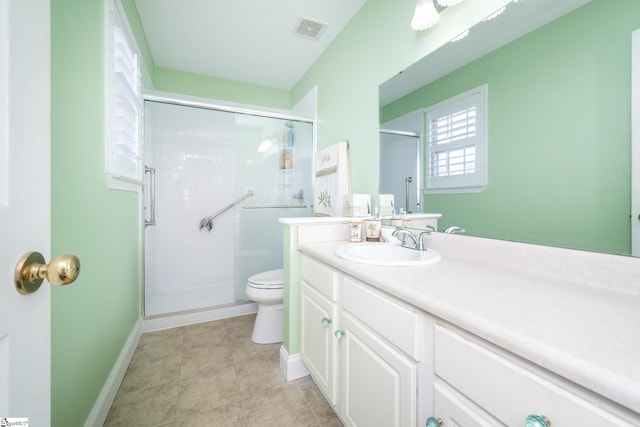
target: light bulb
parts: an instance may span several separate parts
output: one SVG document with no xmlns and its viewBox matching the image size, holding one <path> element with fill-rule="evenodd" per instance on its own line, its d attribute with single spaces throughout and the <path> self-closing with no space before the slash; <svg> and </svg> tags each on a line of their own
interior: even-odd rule
<svg viewBox="0 0 640 427">
<path fill-rule="evenodd" d="M 434 5 L 432 0 L 417 0 L 414 15 L 411 22 L 411 29 L 418 31 L 428 29 L 437 23 L 439 19 L 439 15 Z"/>
</svg>

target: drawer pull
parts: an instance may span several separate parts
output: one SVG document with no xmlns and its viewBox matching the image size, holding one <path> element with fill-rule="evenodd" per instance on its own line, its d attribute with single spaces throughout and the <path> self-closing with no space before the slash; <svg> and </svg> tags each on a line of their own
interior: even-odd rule
<svg viewBox="0 0 640 427">
<path fill-rule="evenodd" d="M 526 427 L 549 427 L 551 426 L 551 422 L 546 416 L 542 415 L 529 415 L 526 419 Z"/>
<path fill-rule="evenodd" d="M 442 419 L 434 417 L 430 417 L 428 418 L 427 418 L 425 426 L 428 427 L 439 427 L 443 425 L 443 423 Z"/>
<path fill-rule="evenodd" d="M 329 319 L 325 317 L 321 320 L 322 325 L 326 327 L 327 326 L 331 323 L 331 319 Z"/>
<path fill-rule="evenodd" d="M 336 330 L 334 334 L 337 339 L 341 339 L 344 334 L 344 331 L 340 330 Z"/>
</svg>

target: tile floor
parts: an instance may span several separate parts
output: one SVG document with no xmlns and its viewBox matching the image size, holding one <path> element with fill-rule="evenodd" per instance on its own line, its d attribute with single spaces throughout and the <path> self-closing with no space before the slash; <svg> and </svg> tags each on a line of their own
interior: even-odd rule
<svg viewBox="0 0 640 427">
<path fill-rule="evenodd" d="M 338 427 L 342 425 L 311 379 L 307 377 L 287 383 L 279 368 L 279 344 L 263 345 L 254 344 L 250 340 L 255 315 L 237 317 L 143 334 L 105 423 L 104 427 L 125 426 L 175 426 L 216 427 L 221 426 Z"/>
</svg>

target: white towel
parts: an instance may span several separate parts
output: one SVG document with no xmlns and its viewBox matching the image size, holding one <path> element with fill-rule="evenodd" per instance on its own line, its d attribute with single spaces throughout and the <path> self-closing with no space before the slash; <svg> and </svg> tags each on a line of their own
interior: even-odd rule
<svg viewBox="0 0 640 427">
<path fill-rule="evenodd" d="M 343 141 L 317 152 L 314 161 L 314 216 L 343 216 L 343 196 L 349 194 L 351 190 L 348 157 L 348 143 Z"/>
</svg>

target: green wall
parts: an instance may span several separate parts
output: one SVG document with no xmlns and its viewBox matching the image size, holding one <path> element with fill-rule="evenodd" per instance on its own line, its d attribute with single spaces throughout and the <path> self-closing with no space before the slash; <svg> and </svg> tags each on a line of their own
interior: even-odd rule
<svg viewBox="0 0 640 427">
<path fill-rule="evenodd" d="M 483 84 L 488 83 L 488 122 L 489 183 L 484 192 L 478 194 L 426 195 L 423 207 L 425 211 L 442 213 L 441 227 L 455 224 L 464 227 L 471 235 L 614 253 L 629 254 L 631 249 L 630 202 L 631 167 L 630 160 L 630 33 L 640 27 L 640 1 L 618 0 L 614 8 L 607 0 L 594 0 L 589 4 L 414 92 L 382 109 L 381 123 Z"/>
<path fill-rule="evenodd" d="M 280 90 L 223 79 L 164 68 L 156 67 L 154 71 L 154 87 L 160 91 L 213 99 L 221 101 L 234 102 L 270 108 L 285 109 L 290 109 L 289 91 Z"/>
<path fill-rule="evenodd" d="M 54 288 L 51 293 L 52 391 L 52 425 L 56 427 L 83 426 L 100 392 L 139 316 L 140 242 L 139 197 L 137 193 L 108 190 L 105 175 L 105 101 L 104 2 L 100 0 L 52 0 L 52 93 L 51 190 L 52 254 L 71 253 L 80 256 L 81 272 L 76 282 L 63 288 Z"/>
</svg>

